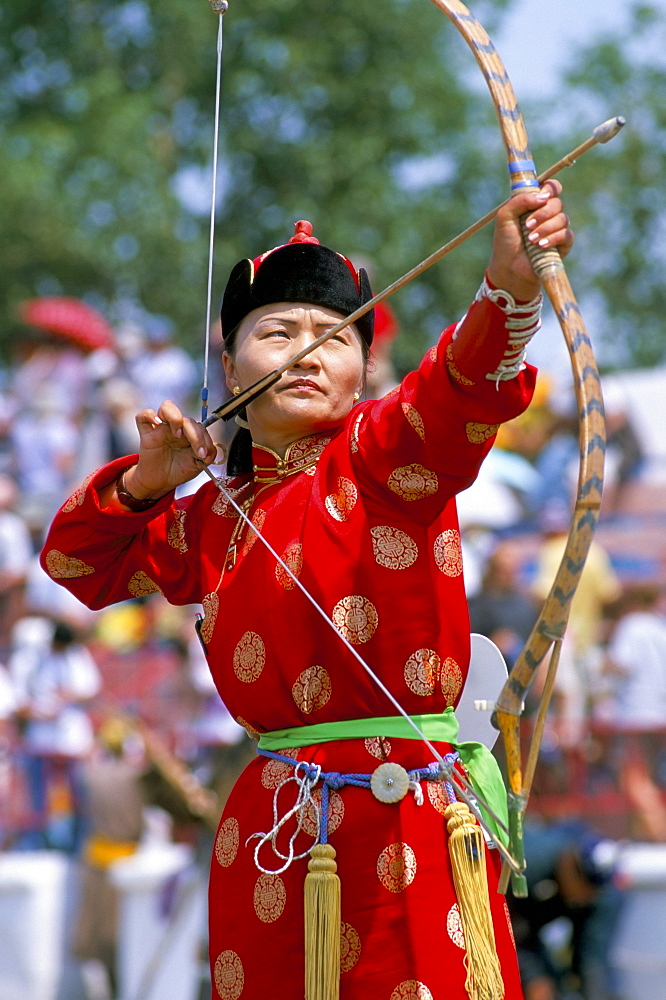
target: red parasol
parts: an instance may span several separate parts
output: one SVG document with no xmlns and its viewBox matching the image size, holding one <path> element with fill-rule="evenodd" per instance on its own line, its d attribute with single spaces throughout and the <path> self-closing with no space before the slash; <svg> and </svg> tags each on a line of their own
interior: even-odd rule
<svg viewBox="0 0 666 1000">
<path fill-rule="evenodd" d="M 48 331 L 87 352 L 91 352 L 103 348 L 115 349 L 116 345 L 113 331 L 111 327 L 99 312 L 79 299 L 67 297 L 44 297 L 23 302 L 19 309 L 19 316 L 25 324 Z"/>
</svg>

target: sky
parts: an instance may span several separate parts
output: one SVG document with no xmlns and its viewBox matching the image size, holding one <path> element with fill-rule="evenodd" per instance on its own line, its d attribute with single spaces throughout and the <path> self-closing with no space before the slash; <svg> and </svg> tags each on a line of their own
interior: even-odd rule
<svg viewBox="0 0 666 1000">
<path fill-rule="evenodd" d="M 590 43 L 595 37 L 610 31 L 615 32 L 624 25 L 634 0 L 515 0 L 510 12 L 506 17 L 502 28 L 492 38 L 505 65 L 519 100 L 523 100 L 529 96 L 545 96 L 554 92 L 558 73 L 565 68 L 573 45 Z M 666 7 L 666 0 L 658 0 L 659 5 Z"/>
</svg>

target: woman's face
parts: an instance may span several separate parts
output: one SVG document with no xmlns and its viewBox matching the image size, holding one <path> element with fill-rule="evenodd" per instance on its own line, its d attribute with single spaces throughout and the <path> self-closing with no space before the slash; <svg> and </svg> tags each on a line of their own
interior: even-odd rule
<svg viewBox="0 0 666 1000">
<path fill-rule="evenodd" d="M 355 326 L 349 326 L 285 371 L 280 380 L 247 407 L 247 416 L 254 441 L 283 454 L 287 446 L 302 437 L 338 426 L 348 414 L 354 402 L 354 394 L 361 392 L 364 375 L 364 361 L 361 337 Z M 227 385 L 232 391 L 237 385 L 243 390 L 263 376 L 278 368 L 344 317 L 328 308 L 299 303 L 276 303 L 254 310 L 245 317 L 237 332 L 233 353 L 225 352 L 223 356 Z"/>
</svg>

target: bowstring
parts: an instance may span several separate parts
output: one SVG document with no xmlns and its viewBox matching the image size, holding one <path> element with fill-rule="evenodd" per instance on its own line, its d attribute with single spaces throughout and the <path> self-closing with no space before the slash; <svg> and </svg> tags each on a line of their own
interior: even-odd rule
<svg viewBox="0 0 666 1000">
<path fill-rule="evenodd" d="M 217 51 L 214 126 L 211 201 L 209 236 L 208 269 L 207 284 L 206 317 L 203 382 L 201 392 L 201 421 L 205 421 L 208 415 L 209 369 L 211 334 L 212 293 L 213 281 L 214 249 L 216 204 L 217 200 L 217 182 L 219 149 L 220 102 L 222 71 L 223 39 L 223 19 L 224 10 L 219 10 L 219 23 L 217 37 Z"/>
<path fill-rule="evenodd" d="M 504 859 L 513 870 L 521 870 L 513 857 L 497 837 L 493 835 L 480 811 L 479 803 L 501 829 L 508 833 L 508 829 L 503 821 L 465 777 L 451 767 L 428 739 L 417 724 L 327 614 L 271 545 L 262 533 L 210 469 L 200 462 L 205 473 L 247 526 L 254 533 L 276 561 L 327 624 L 335 633 L 368 675 L 377 685 L 402 717 L 408 722 L 419 738 L 433 754 L 445 778 L 455 785 L 457 794 L 468 806 L 485 832 L 490 836 Z"/>
</svg>

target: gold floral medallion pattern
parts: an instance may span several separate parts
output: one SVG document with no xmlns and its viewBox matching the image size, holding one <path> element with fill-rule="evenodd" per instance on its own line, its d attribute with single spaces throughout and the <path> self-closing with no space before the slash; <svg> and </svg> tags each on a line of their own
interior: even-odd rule
<svg viewBox="0 0 666 1000">
<path fill-rule="evenodd" d="M 340 971 L 343 973 L 350 971 L 357 963 L 361 953 L 361 940 L 359 934 L 352 925 L 346 922 L 341 922 L 341 934 Z"/>
<path fill-rule="evenodd" d="M 380 853 L 377 864 L 377 873 L 380 881 L 390 892 L 399 893 L 409 886 L 415 879 L 417 868 L 416 855 L 411 847 L 405 843 L 399 842 L 390 845 Z"/>
<path fill-rule="evenodd" d="M 335 605 L 332 614 L 332 620 L 345 638 L 354 645 L 358 645 L 368 642 L 374 634 L 377 628 L 379 619 L 376 607 L 366 598 L 360 595 L 351 595 L 344 598 Z"/>
<path fill-rule="evenodd" d="M 437 475 L 417 462 L 396 468 L 390 475 L 387 481 L 388 488 L 406 502 L 410 502 L 428 498 L 436 493 L 439 485 Z"/>
<path fill-rule="evenodd" d="M 233 655 L 233 667 L 236 677 L 244 683 L 252 683 L 260 677 L 266 662 L 266 650 L 264 642 L 258 634 L 252 631 L 246 631 L 236 645 Z"/>
<path fill-rule="evenodd" d="M 347 521 L 356 504 L 358 497 L 358 492 L 356 487 L 352 481 L 345 477 L 338 477 L 338 488 L 337 492 L 328 495 L 325 500 L 325 506 L 330 516 L 341 522 Z"/>
<path fill-rule="evenodd" d="M 425 441 L 425 427 L 424 422 L 420 414 L 412 404 L 404 402 L 401 405 L 403 412 L 409 424 L 410 424 L 422 441 Z"/>
<path fill-rule="evenodd" d="M 325 706 L 331 697 L 332 687 L 330 676 L 323 667 L 316 665 L 303 670 L 292 687 L 292 696 L 297 707 L 306 715 Z"/>
<path fill-rule="evenodd" d="M 207 645 L 212 638 L 219 610 L 219 596 L 215 591 L 203 596 L 202 605 L 204 613 L 204 618 L 201 624 L 200 632 L 203 642 Z"/>
<path fill-rule="evenodd" d="M 392 751 L 391 743 L 387 738 L 371 737 L 364 740 L 364 744 L 366 749 L 370 755 L 380 760 L 388 759 Z"/>
<path fill-rule="evenodd" d="M 461 949 L 465 949 L 465 940 L 459 908 L 456 902 L 447 913 L 447 932 L 452 942 Z"/>
<path fill-rule="evenodd" d="M 446 361 L 448 370 L 451 377 L 454 381 L 461 385 L 468 386 L 476 384 L 473 381 L 463 375 L 458 368 L 454 358 L 451 344 L 448 344 L 446 350 Z"/>
<path fill-rule="evenodd" d="M 438 569 L 448 577 L 457 577 L 461 575 L 463 570 L 461 541 L 459 531 L 452 528 L 441 533 L 434 541 L 433 550 L 435 561 Z"/>
<path fill-rule="evenodd" d="M 80 487 L 70 496 L 61 509 L 63 513 L 68 513 L 84 503 L 88 486 L 96 474 L 91 472 L 84 480 Z"/>
<path fill-rule="evenodd" d="M 261 782 L 263 787 L 269 790 L 275 790 L 286 780 L 293 775 L 293 766 L 286 762 L 268 759 L 263 767 L 261 775 Z"/>
<path fill-rule="evenodd" d="M 257 540 L 258 534 L 262 531 L 266 517 L 266 511 L 262 508 L 258 508 L 251 517 L 251 524 L 256 528 L 256 532 L 247 524 L 247 535 L 245 543 L 242 550 L 242 555 L 245 556 L 250 552 Z"/>
<path fill-rule="evenodd" d="M 292 541 L 286 548 L 282 554 L 282 560 L 296 578 L 300 577 L 303 563 L 302 552 L 302 545 L 297 541 Z M 296 585 L 293 579 L 278 562 L 275 569 L 275 575 L 278 582 L 284 589 L 288 591 L 294 589 Z"/>
<path fill-rule="evenodd" d="M 218 490 L 211 508 L 213 513 L 223 517 L 235 518 L 239 515 L 229 500 L 230 496 L 240 507 L 242 494 L 253 487 L 253 483 L 246 482 L 236 487 L 231 487 L 232 477 L 224 477 L 217 479 L 218 484 L 225 489 L 227 496 Z"/>
<path fill-rule="evenodd" d="M 390 996 L 390 1000 L 433 1000 L 433 995 L 428 987 L 422 982 L 413 980 L 409 980 L 401 983 L 393 990 Z"/>
<path fill-rule="evenodd" d="M 282 915 L 286 902 L 286 891 L 284 883 L 279 875 L 270 873 L 261 873 L 255 885 L 253 899 L 255 912 L 260 921 L 267 923 L 273 923 Z"/>
<path fill-rule="evenodd" d="M 364 417 L 364 413 L 362 411 L 356 419 L 353 426 L 350 442 L 350 449 L 352 453 L 358 453 L 359 449 L 359 431 L 361 423 Z"/>
<path fill-rule="evenodd" d="M 301 439 L 293 444 L 288 450 L 287 456 L 290 464 L 294 464 L 309 459 L 318 459 L 327 445 L 331 442 L 332 438 L 327 435 L 317 438 L 315 434 Z"/>
<path fill-rule="evenodd" d="M 462 689 L 462 671 L 458 663 L 451 657 L 447 657 L 443 662 L 440 675 L 441 679 L 441 688 L 447 707 L 453 706 Z"/>
<path fill-rule="evenodd" d="M 185 524 L 187 515 L 187 511 L 183 510 L 175 510 L 174 519 L 169 529 L 167 536 L 167 540 L 170 546 L 180 553 L 186 553 L 188 550 L 185 531 Z"/>
<path fill-rule="evenodd" d="M 228 867 L 235 861 L 239 846 L 239 825 L 238 820 L 234 817 L 229 817 L 221 824 L 216 837 L 214 852 L 218 863 L 223 867 Z"/>
<path fill-rule="evenodd" d="M 245 978 L 243 966 L 240 958 L 237 953 L 231 950 L 226 950 L 219 955 L 215 962 L 213 973 L 214 982 L 219 997 L 223 1000 L 239 1000 L 244 987 Z"/>
<path fill-rule="evenodd" d="M 321 789 L 315 789 L 312 795 L 312 801 L 308 802 L 301 820 L 302 828 L 308 836 L 316 837 L 319 826 L 319 816 L 321 809 L 321 802 L 322 794 Z M 338 829 L 344 817 L 345 810 L 343 798 L 337 790 L 329 790 L 329 817 L 328 832 L 333 833 Z"/>
<path fill-rule="evenodd" d="M 427 355 L 431 362 L 436 363 L 438 358 L 438 348 L 436 344 L 435 346 L 431 347 L 427 353 Z"/>
<path fill-rule="evenodd" d="M 418 558 L 418 547 L 415 541 L 405 532 L 397 528 L 386 525 L 379 525 L 370 530 L 372 541 L 374 557 L 377 564 L 388 569 L 397 570 L 409 568 Z"/>
<path fill-rule="evenodd" d="M 444 790 L 442 783 L 437 781 L 427 781 L 426 785 L 428 797 L 430 802 L 433 807 L 440 815 L 445 816 L 445 812 L 449 802 L 448 798 Z"/>
<path fill-rule="evenodd" d="M 475 444 L 483 444 L 498 431 L 499 424 L 489 424 L 474 422 L 468 422 L 466 425 L 466 434 L 470 443 Z"/>
<path fill-rule="evenodd" d="M 67 556 L 59 550 L 53 549 L 47 553 L 45 560 L 47 569 L 50 575 L 54 580 L 61 579 L 75 579 L 94 574 L 95 568 L 76 558 Z"/>
<path fill-rule="evenodd" d="M 143 571 L 137 571 L 130 579 L 128 583 L 128 590 L 131 595 L 136 598 L 141 598 L 156 593 L 163 593 L 158 584 L 154 581 Z"/>
<path fill-rule="evenodd" d="M 404 669 L 404 676 L 407 687 L 416 695 L 425 697 L 433 694 L 440 675 L 441 663 L 440 657 L 433 649 L 421 648 L 411 655 L 406 662 Z"/>
<path fill-rule="evenodd" d="M 260 730 L 257 729 L 249 723 L 241 716 L 236 716 L 236 722 L 245 729 L 249 737 L 253 739 L 258 739 L 261 734 Z"/>
</svg>

